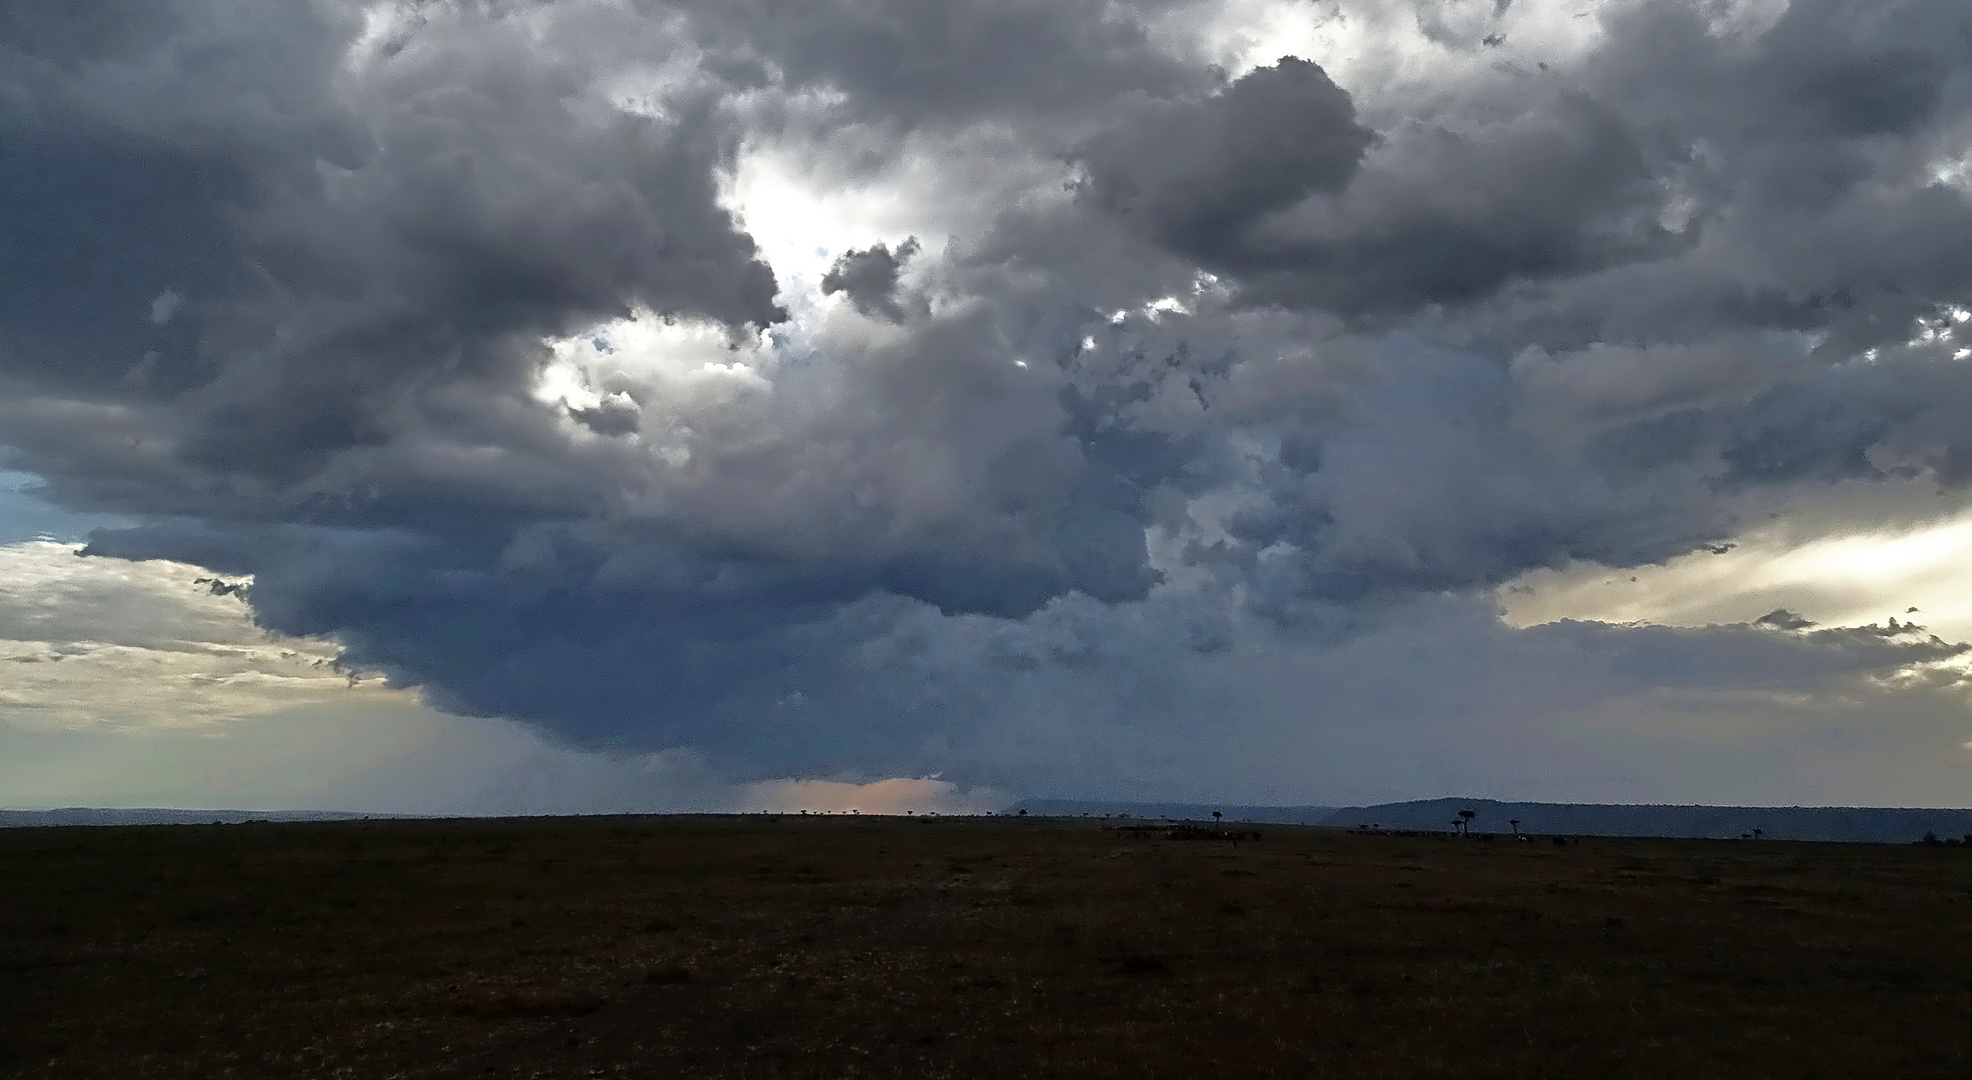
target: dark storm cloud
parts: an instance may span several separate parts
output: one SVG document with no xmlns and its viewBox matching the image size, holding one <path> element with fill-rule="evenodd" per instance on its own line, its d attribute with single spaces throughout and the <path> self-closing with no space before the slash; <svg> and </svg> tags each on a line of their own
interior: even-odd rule
<svg viewBox="0 0 1972 1080">
<path fill-rule="evenodd" d="M 1421 305 L 1482 299 L 1509 281 L 1581 272 L 1667 250 L 1674 239 L 1639 213 L 1662 194 L 1649 163 L 1620 114 L 1584 94 L 1550 92 L 1519 117 L 1486 120 L 1472 130 L 1424 123 L 1386 134 L 1380 149 L 1370 150 L 1376 135 L 1358 123 L 1351 99 L 1318 66 L 1291 57 L 1243 77 L 1214 98 L 1162 111 L 1096 139 L 1086 151 L 1093 202 L 1203 265 L 1242 282 L 1250 302 L 1320 307 L 1353 314 L 1409 311 Z"/>
<path fill-rule="evenodd" d="M 736 771 L 974 767 L 995 783 L 1086 769 L 1205 756 L 1199 724 L 1278 725 L 1320 687 L 1335 686 L 1335 723 L 1372 723 L 1375 681 L 1419 684 L 1391 708 L 1447 718 L 1488 672 L 1603 657 L 1584 700 L 1663 683 L 1742 688 L 1705 650 L 1738 651 L 1750 672 L 1879 672 L 1940 659 L 1906 639 L 1570 627 L 1512 636 L 1477 596 L 1537 566 L 1652 563 L 1725 539 L 1748 492 L 1916 474 L 1960 484 L 1972 471 L 1954 306 L 1972 301 L 1972 200 L 1942 170 L 1972 132 L 1972 64 L 1950 3 L 1797 3 L 1752 37 L 1718 31 L 1709 4 L 1608 5 L 1579 55 L 1520 54 L 1532 4 L 1492 4 L 1482 38 L 1435 30 L 1439 83 L 1352 83 L 1291 55 L 1233 78 L 1151 27 L 1214 5 L 1051 1 L 301 6 L 252 13 L 185 0 L 173 5 L 43 4 L 8 8 L 0 50 L 0 436 L 65 505 L 143 519 L 94 538 L 93 555 L 177 558 L 254 579 L 255 616 L 272 630 L 335 637 L 350 663 L 423 687 L 447 708 L 527 719 L 584 742 L 699 747 Z M 785 267 L 781 284 L 720 196 L 729 173 L 760 148 L 905 220 L 924 245 L 850 238 L 812 297 Z M 937 241 L 940 222 L 985 223 Z"/>
<path fill-rule="evenodd" d="M 351 51 L 357 20 L 331 7 L 291 6 L 265 19 L 232 19 L 222 9 L 186 2 L 140 35 L 114 11 L 83 3 L 52 8 L 7 50 L 7 106 L 0 123 L 0 232 L 18 240 L 5 264 L 0 333 L 15 378 L 128 401 L 168 399 L 181 419 L 174 456 L 207 474 L 292 484 L 339 451 L 388 439 L 388 412 L 417 409 L 417 391 L 437 378 L 519 382 L 531 370 L 533 339 L 638 305 L 737 323 L 777 321 L 771 274 L 713 197 L 727 138 L 705 98 L 682 93 L 666 121 L 636 116 L 580 100 L 584 70 L 542 65 L 518 22 L 442 13 L 397 46 L 366 55 Z M 579 45 L 585 26 L 560 28 Z"/>
<path fill-rule="evenodd" d="M 1804 630 L 1813 626 L 1813 622 L 1783 608 L 1775 610 L 1755 620 L 1754 625 L 1792 631 Z"/>
<path fill-rule="evenodd" d="M 1458 304 L 1482 299 L 1509 282 L 1572 275 L 1665 252 L 1678 242 L 1645 213 L 1661 195 L 1648 162 L 1620 117 L 1590 98 L 1563 94 L 1532 116 L 1475 131 L 1435 130 L 1403 132 L 1368 162 L 1345 196 L 1285 212 L 1256 238 L 1223 256 L 1222 266 L 1245 282 L 1253 301 L 1315 306 L 1364 315 L 1403 312 L 1428 304 Z"/>
<path fill-rule="evenodd" d="M 1811 138 L 1830 134 L 1842 137 L 1913 134 L 1931 119 L 1945 99 L 1945 87 L 1971 47 L 1964 38 L 1965 24 L 1944 6 L 1896 5 L 1886 7 L 1849 0 L 1807 0 L 1793 4 L 1759 43 L 1749 61 L 1748 82 L 1760 88 L 1760 95 L 1783 111 L 1779 135 Z"/>
<path fill-rule="evenodd" d="M 870 317 L 881 317 L 893 322 L 902 322 L 906 317 L 905 307 L 898 295 L 898 284 L 902 266 L 922 249 L 915 237 L 901 243 L 894 252 L 882 242 L 863 250 L 851 250 L 840 257 L 819 284 L 823 295 L 844 294 L 858 311 Z"/>
<path fill-rule="evenodd" d="M 1160 241 L 1209 264 L 1238 259 L 1234 253 L 1252 242 L 1245 235 L 1269 215 L 1315 193 L 1341 189 L 1350 181 L 1373 134 L 1356 123 L 1351 99 L 1317 64 L 1287 56 L 1273 66 L 1252 72 L 1205 100 L 1151 109 L 1131 124 L 1102 134 L 1082 151 L 1090 176 L 1089 196 L 1099 207 L 1133 222 Z"/>
<path fill-rule="evenodd" d="M 1964 187 L 1939 182 L 1934 172 L 1940 159 L 1959 156 L 1972 100 L 1972 52 L 1962 35 L 1962 16 L 1947 3 L 1864 4 L 1843 0 L 1802 0 L 1789 5 L 1772 27 L 1749 43 L 1713 32 L 1697 5 L 1644 5 L 1610 17 L 1608 42 L 1585 62 L 1577 84 L 1615 114 L 1643 149 L 1658 191 L 1633 206 L 1678 225 L 1684 241 L 1653 257 L 1632 258 L 1515 304 L 1515 333 L 1578 339 L 1701 341 L 1722 331 L 1747 328 L 1827 332 L 1832 351 L 1845 355 L 1908 337 L 1915 321 L 1963 298 L 1972 283 L 1962 261 L 1949 256 L 1972 236 L 1972 204 Z"/>
<path fill-rule="evenodd" d="M 1732 327 L 1835 331 L 1844 349 L 1878 344 L 1967 291 L 1965 264 L 1945 253 L 1963 248 L 1972 212 L 1964 190 L 1926 182 L 1931 161 L 1962 146 L 1972 55 L 1950 4 L 1859 4 L 1843 0 L 1801 0 L 1750 45 L 1713 29 L 1702 4 L 1609 5 L 1602 44 L 1573 61 L 1461 87 L 1464 101 L 1389 99 L 1362 116 L 1378 137 L 1370 146 L 1347 94 L 1317 92 L 1328 80 L 1310 65 L 1254 72 L 1223 93 L 1152 122 L 1131 121 L 1096 139 L 1090 159 L 1097 201 L 1169 247 L 1238 282 L 1249 303 L 1317 307 L 1386 325 L 1419 310 L 1448 305 L 1459 315 L 1440 329 L 1562 344 L 1649 337 L 1693 341 Z M 1214 124 L 1292 70 L 1303 94 L 1277 93 L 1241 124 Z M 1232 141 L 1231 130 L 1251 133 L 1258 151 L 1200 143 L 1201 131 Z M 1134 159 L 1103 147 L 1144 146 Z"/>
<path fill-rule="evenodd" d="M 950 125 L 980 121 L 1047 124 L 1080 114 L 1107 110 L 1119 95 L 1132 92 L 1161 98 L 1211 85 L 1212 73 L 1159 50 L 1147 38 L 1141 17 L 1183 4 L 1174 0 L 1133 0 L 1123 3 L 1095 3 L 1084 0 L 1008 0 L 992 3 L 922 3 L 917 0 L 824 0 L 809 4 L 772 0 L 684 0 L 695 35 L 718 55 L 751 60 L 793 88 L 842 92 L 851 114 L 907 125 Z"/>
</svg>

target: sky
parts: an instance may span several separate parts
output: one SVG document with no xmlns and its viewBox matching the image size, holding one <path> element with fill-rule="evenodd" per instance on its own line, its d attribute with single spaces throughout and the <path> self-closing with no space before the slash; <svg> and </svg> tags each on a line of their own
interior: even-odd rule
<svg viewBox="0 0 1972 1080">
<path fill-rule="evenodd" d="M 771 809 L 980 812 L 1029 796 L 1341 805 L 1451 795 L 1572 801 L 1967 806 L 1972 776 L 1972 21 L 1958 0 L 602 0 L 239 3 L 235 0 L 29 0 L 0 9 L 0 806 L 170 806 L 468 813 Z"/>
</svg>

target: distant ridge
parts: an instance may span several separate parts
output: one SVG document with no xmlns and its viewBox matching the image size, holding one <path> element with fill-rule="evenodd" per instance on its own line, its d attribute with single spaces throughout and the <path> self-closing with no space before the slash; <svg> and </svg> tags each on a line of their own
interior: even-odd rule
<svg viewBox="0 0 1972 1080">
<path fill-rule="evenodd" d="M 1442 799 L 1337 809 L 1326 824 L 1351 827 L 1366 823 L 1401 829 L 1446 829 L 1459 809 L 1475 810 L 1474 830 L 1508 833 L 1510 820 L 1519 819 L 1521 831 L 1543 834 L 1708 838 L 1730 839 L 1759 830 L 1765 839 L 1893 843 L 1918 842 L 1929 832 L 1941 837 L 1960 837 L 1972 832 L 1972 809 L 1855 808 L 1851 807 L 1742 807 L 1734 806 L 1504 802 L 1480 799 Z"/>
<path fill-rule="evenodd" d="M 1007 814 L 1024 810 L 1030 815 L 1063 817 L 1096 816 L 1123 816 L 1156 819 L 1168 817 L 1177 820 L 1209 820 L 1213 811 L 1219 811 L 1229 820 L 1265 823 L 1327 825 L 1340 809 L 1332 806 L 1287 806 L 1043 799 L 1027 799 L 1008 809 Z"/>
<path fill-rule="evenodd" d="M 1349 807 L 1289 806 L 1029 800 L 1015 808 L 1044 816 L 1121 815 L 1152 818 L 1205 819 L 1218 809 L 1230 820 L 1352 828 L 1370 824 L 1385 830 L 1447 830 L 1459 809 L 1474 810 L 1474 831 L 1508 833 L 1515 818 L 1522 832 L 1546 835 L 1581 835 L 1734 839 L 1759 829 L 1762 838 L 1840 842 L 1905 843 L 1920 841 L 1928 832 L 1942 838 L 1972 836 L 1972 809 L 1829 807 L 1752 807 L 1685 805 L 1544 803 L 1450 798 Z"/>
<path fill-rule="evenodd" d="M 267 821 L 331 821 L 393 816 L 334 811 L 272 811 L 194 810 L 155 808 L 99 808 L 73 807 L 47 810 L 0 810 L 0 827 L 93 826 L 115 826 L 169 824 L 236 824 Z"/>
</svg>

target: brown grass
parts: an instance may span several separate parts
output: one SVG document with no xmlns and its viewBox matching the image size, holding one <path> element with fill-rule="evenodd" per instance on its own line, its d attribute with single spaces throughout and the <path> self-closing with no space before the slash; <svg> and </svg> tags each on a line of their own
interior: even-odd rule
<svg viewBox="0 0 1972 1080">
<path fill-rule="evenodd" d="M 397 822 L 0 831 L 0 1077 L 955 1076 L 1963 1077 L 1972 1074 L 1972 849 L 1598 839 L 1572 844 L 1363 836 L 1267 826 L 1257 844 L 1124 837 L 1082 822 L 788 818 Z"/>
</svg>

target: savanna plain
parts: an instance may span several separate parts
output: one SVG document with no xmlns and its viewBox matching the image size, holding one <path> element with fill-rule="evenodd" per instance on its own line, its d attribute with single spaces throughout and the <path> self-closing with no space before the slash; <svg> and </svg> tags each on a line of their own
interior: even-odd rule
<svg viewBox="0 0 1972 1080">
<path fill-rule="evenodd" d="M 1972 1074 L 1972 848 L 1750 842 L 1369 835 L 1258 824 L 1241 842 L 1125 832 L 1098 820 L 782 816 L 350 822 L 0 830 L 0 1075 L 11 1077 L 1204 1077 L 1557 1076 L 1963 1077 Z"/>
</svg>

